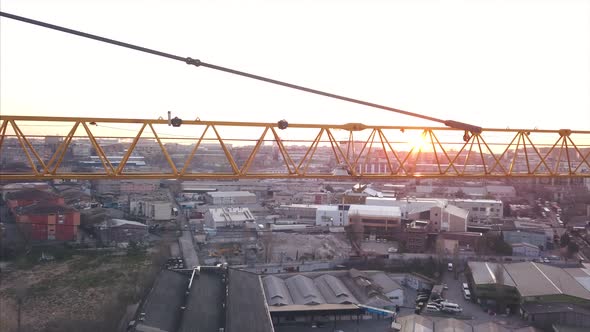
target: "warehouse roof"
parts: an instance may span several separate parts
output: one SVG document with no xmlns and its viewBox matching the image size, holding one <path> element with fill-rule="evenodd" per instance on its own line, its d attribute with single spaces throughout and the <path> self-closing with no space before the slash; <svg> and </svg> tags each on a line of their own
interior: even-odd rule
<svg viewBox="0 0 590 332">
<path fill-rule="evenodd" d="M 349 211 L 349 215 L 357 214 L 361 216 L 368 217 L 376 217 L 397 218 L 401 218 L 401 211 L 399 207 L 387 206 L 381 206 L 359 205 L 351 205 Z"/>
<path fill-rule="evenodd" d="M 381 288 L 382 292 L 386 294 L 392 291 L 399 289 L 401 289 L 401 287 L 398 283 L 382 272 L 378 272 L 378 273 L 371 275 L 370 278 L 373 282 L 375 284 Z"/>
<path fill-rule="evenodd" d="M 436 332 L 469 332 L 473 331 L 473 327 L 463 321 L 453 318 L 448 318 L 437 321 L 434 325 Z"/>
<path fill-rule="evenodd" d="M 579 283 L 587 290 L 590 291 L 590 269 L 586 268 L 566 268 L 565 271 L 569 274 Z"/>
<path fill-rule="evenodd" d="M 539 329 L 531 326 L 526 326 L 528 327 L 517 328 L 519 329 L 514 329 L 513 332 L 543 332 Z"/>
<path fill-rule="evenodd" d="M 256 196 L 256 195 L 247 191 L 218 191 L 214 192 L 209 192 L 206 194 L 214 198 L 217 197 L 247 197 Z"/>
<path fill-rule="evenodd" d="M 255 218 L 248 208 L 238 207 L 240 208 L 219 208 L 209 209 L 209 212 L 214 222 L 241 222 L 254 221 Z"/>
<path fill-rule="evenodd" d="M 145 312 L 145 319 L 138 326 L 138 331 L 175 331 L 177 322 L 180 318 L 180 308 L 183 304 L 184 296 L 188 280 L 187 276 L 168 270 L 162 270 L 156 279 L 153 287 L 146 299 L 143 305 L 143 312 Z"/>
<path fill-rule="evenodd" d="M 521 296 L 535 296 L 559 294 L 563 294 L 590 300 L 590 292 L 583 286 L 569 273 L 564 269 L 544 264 L 539 264 L 532 262 L 526 262 L 522 263 L 506 264 L 504 266 L 514 281 Z"/>
<path fill-rule="evenodd" d="M 42 190 L 36 189 L 25 189 L 21 190 L 7 193 L 5 197 L 8 200 L 46 200 L 58 198 L 59 196 L 53 193 Z"/>
<path fill-rule="evenodd" d="M 590 310 L 574 304 L 568 303 L 548 303 L 528 302 L 521 305 L 522 310 L 530 314 L 535 314 L 558 313 L 563 313 L 572 312 L 584 314 L 590 317 Z"/>
<path fill-rule="evenodd" d="M 70 213 L 73 212 L 77 212 L 77 210 L 71 207 L 58 204 L 50 203 L 46 202 L 43 202 L 28 206 L 18 209 L 17 210 L 17 214 L 34 214 L 38 215 L 43 214 Z"/>
<path fill-rule="evenodd" d="M 334 304 L 351 304 L 358 303 L 358 301 L 352 294 L 348 288 L 336 277 L 328 274 L 325 274 L 321 276 L 314 279 L 314 283 L 326 300 L 327 303 Z"/>
<path fill-rule="evenodd" d="M 477 325 L 473 326 L 473 331 L 476 332 L 510 332 L 510 330 L 494 322 L 487 322 Z"/>
<path fill-rule="evenodd" d="M 516 243 L 513 243 L 509 245 L 514 248 L 517 247 L 528 247 L 534 249 L 539 249 L 539 247 L 535 245 L 525 242 L 520 242 Z"/>
<path fill-rule="evenodd" d="M 226 331 L 254 332 L 270 332 L 274 331 L 270 315 L 265 300 L 264 289 L 259 275 L 248 272 L 230 268 L 229 273 L 228 298 L 226 302 L 227 317 L 226 324 Z"/>
<path fill-rule="evenodd" d="M 284 280 L 280 278 L 273 276 L 267 276 L 263 278 L 262 277 L 267 303 L 271 306 L 293 305 L 293 301 L 288 290 Z"/>
<path fill-rule="evenodd" d="M 466 210 L 461 208 L 454 205 L 448 205 L 444 207 L 444 212 L 446 212 L 452 215 L 462 218 L 467 218 L 469 211 Z"/>
<path fill-rule="evenodd" d="M 146 228 L 148 227 L 147 225 L 139 222 L 122 219 L 111 219 L 110 221 L 106 221 L 103 225 L 104 226 L 116 227 L 123 226 L 134 226 Z"/>
<path fill-rule="evenodd" d="M 321 304 L 327 303 L 311 279 L 305 276 L 301 275 L 296 275 L 285 280 L 286 285 L 288 289 L 294 304 L 304 304 L 308 305 Z"/>
<path fill-rule="evenodd" d="M 401 317 L 397 319 L 397 322 L 401 324 L 401 328 L 400 332 L 430 332 L 434 331 L 434 326 L 433 322 L 429 319 L 419 315 L 412 314 L 410 315 Z"/>
<path fill-rule="evenodd" d="M 496 273 L 499 264 L 495 263 L 481 262 L 467 262 L 472 274 L 475 284 L 495 284 L 498 282 L 496 277 Z M 504 267 L 500 263 L 500 268 L 503 273 L 503 285 L 515 287 L 516 285 L 510 274 L 507 273 Z"/>
</svg>

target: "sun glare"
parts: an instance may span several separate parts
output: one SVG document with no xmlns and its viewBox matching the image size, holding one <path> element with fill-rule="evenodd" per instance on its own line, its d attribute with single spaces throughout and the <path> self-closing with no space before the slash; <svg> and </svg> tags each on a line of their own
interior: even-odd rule
<svg viewBox="0 0 590 332">
<path fill-rule="evenodd" d="M 425 133 L 419 133 L 408 138 L 408 143 L 409 148 L 414 150 L 414 152 L 420 151 L 427 147 L 428 143 L 427 138 Z"/>
</svg>

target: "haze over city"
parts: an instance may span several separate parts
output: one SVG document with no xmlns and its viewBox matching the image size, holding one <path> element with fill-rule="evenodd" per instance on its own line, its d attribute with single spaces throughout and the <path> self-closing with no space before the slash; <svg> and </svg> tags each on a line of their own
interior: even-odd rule
<svg viewBox="0 0 590 332">
<path fill-rule="evenodd" d="M 272 1 L 30 1 L 0 0 L 0 332 L 487 332 L 580 332 L 590 330 L 590 1 L 481 1 L 336 0 Z M 219 66 L 344 96 L 338 100 L 228 73 Z M 64 33 L 64 27 L 168 53 L 162 57 Z M 415 113 L 415 117 L 343 101 L 348 97 Z"/>
</svg>

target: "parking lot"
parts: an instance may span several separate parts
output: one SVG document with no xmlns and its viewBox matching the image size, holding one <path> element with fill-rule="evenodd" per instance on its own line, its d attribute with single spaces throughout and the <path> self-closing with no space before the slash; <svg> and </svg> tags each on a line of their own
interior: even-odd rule
<svg viewBox="0 0 590 332">
<path fill-rule="evenodd" d="M 460 270 L 457 274 L 457 278 L 455 280 L 455 272 L 447 272 L 443 273 L 442 282 L 447 285 L 448 289 L 444 290 L 443 297 L 449 302 L 455 303 L 462 307 L 463 311 L 461 315 L 464 318 L 470 317 L 472 319 L 467 319 L 466 322 L 472 325 L 480 324 L 485 322 L 492 321 L 508 327 L 522 327 L 527 325 L 517 314 L 507 315 L 503 314 L 491 315 L 488 313 L 479 305 L 475 301 L 465 300 L 462 290 L 462 283 L 467 283 L 465 276 Z M 440 317 L 454 317 L 454 314 L 448 314 L 442 313 L 435 316 Z M 428 312 L 423 311 L 423 315 L 428 316 Z"/>
</svg>

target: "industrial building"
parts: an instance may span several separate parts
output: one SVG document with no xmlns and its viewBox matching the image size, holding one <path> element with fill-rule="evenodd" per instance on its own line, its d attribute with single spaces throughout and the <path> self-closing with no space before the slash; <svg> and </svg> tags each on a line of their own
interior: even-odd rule
<svg viewBox="0 0 590 332">
<path fill-rule="evenodd" d="M 50 185 L 46 182 L 28 182 L 24 183 L 12 183 L 6 184 L 1 187 L 2 198 L 6 201 L 7 196 L 6 195 L 10 193 L 25 190 L 32 190 L 34 189 L 44 191 L 50 191 Z"/>
<path fill-rule="evenodd" d="M 404 302 L 404 290 L 402 286 L 397 282 L 382 272 L 378 272 L 369 276 L 374 285 L 378 286 L 382 294 L 388 297 L 391 302 L 396 305 L 403 306 Z"/>
<path fill-rule="evenodd" d="M 526 303 L 521 306 L 520 311 L 521 317 L 528 322 L 546 330 L 550 329 L 554 324 L 558 322 L 565 325 L 582 328 L 590 328 L 590 310 L 586 307 L 571 303 Z"/>
<path fill-rule="evenodd" d="M 502 229 L 502 235 L 505 242 L 511 245 L 522 243 L 527 243 L 534 246 L 537 246 L 537 248 L 547 248 L 548 241 L 546 234 L 543 230 L 537 229 Z"/>
<path fill-rule="evenodd" d="M 286 218 L 301 219 L 311 220 L 316 221 L 317 210 L 323 205 L 307 204 L 292 204 L 290 205 L 282 205 L 275 209 L 275 212 L 282 216 Z"/>
<path fill-rule="evenodd" d="M 350 219 L 350 223 L 358 222 L 362 224 L 365 234 L 384 234 L 391 233 L 395 231 L 401 231 L 402 227 L 401 220 L 401 212 L 399 207 L 383 206 L 357 205 L 351 205 L 348 214 Z"/>
<path fill-rule="evenodd" d="M 245 191 L 217 191 L 215 192 L 207 192 L 205 195 L 205 199 L 208 204 L 219 205 L 232 205 L 249 204 L 253 204 L 257 203 L 257 198 L 255 194 Z"/>
<path fill-rule="evenodd" d="M 322 205 L 317 208 L 316 215 L 316 226 L 348 226 L 349 222 L 348 212 L 350 208 L 350 205 Z"/>
<path fill-rule="evenodd" d="M 188 281 L 188 277 L 179 273 L 168 270 L 161 270 L 150 292 L 142 305 L 142 319 L 134 329 L 138 332 L 172 332 L 177 330 L 179 321 L 181 317 L 182 312 L 181 308 L 184 304 L 184 300 L 187 289 Z"/>
<path fill-rule="evenodd" d="M 532 244 L 524 242 L 520 242 L 516 243 L 512 243 L 511 245 L 512 249 L 512 255 L 515 256 L 534 257 L 538 257 L 540 254 L 540 250 L 539 246 L 536 246 Z"/>
<path fill-rule="evenodd" d="M 503 205 L 502 201 L 498 200 L 480 199 L 452 199 L 448 203 L 469 211 L 469 222 L 484 222 L 491 219 L 499 219 L 503 217 Z"/>
<path fill-rule="evenodd" d="M 41 202 L 62 205 L 64 204 L 64 199 L 58 195 L 51 192 L 38 189 L 26 189 L 24 190 L 14 191 L 10 191 L 6 193 L 4 199 L 8 208 L 13 212 L 17 207 L 23 207 L 39 203 Z"/>
<path fill-rule="evenodd" d="M 434 331 L 439 332 L 473 332 L 473 326 L 469 324 L 464 321 L 453 318 L 448 318 L 439 320 L 434 323 Z"/>
<path fill-rule="evenodd" d="M 548 321 L 544 322 L 530 318 L 532 317 L 553 314 L 553 323 L 561 324 L 570 326 L 590 328 L 590 317 L 587 310 L 590 306 L 590 271 L 586 268 L 563 268 L 531 262 L 505 264 L 482 262 L 469 262 L 468 279 L 472 286 L 473 293 L 481 304 L 494 303 L 500 300 L 514 312 L 518 311 L 526 319 L 536 326 L 543 328 L 547 328 Z"/>
<path fill-rule="evenodd" d="M 72 207 L 52 203 L 43 202 L 15 209 L 15 214 L 16 221 L 19 227 L 28 238 L 33 241 L 57 240 L 60 241 L 73 241 L 77 240 L 78 228 L 80 224 L 80 212 Z"/>
<path fill-rule="evenodd" d="M 143 241 L 148 235 L 148 226 L 139 222 L 122 219 L 111 219 L 105 221 L 97 226 L 97 231 L 100 241 L 104 244 L 129 242 L 132 241 L 139 242 Z"/>
<path fill-rule="evenodd" d="M 366 198 L 366 204 L 370 206 L 384 206 L 399 207 L 402 219 L 407 220 L 412 220 L 429 221 L 428 228 L 430 231 L 437 232 L 445 231 L 450 232 L 465 232 L 470 213 L 469 211 L 450 204 L 450 202 L 444 199 L 413 198 L 409 198 L 397 200 L 389 198 L 371 197 Z"/>
<path fill-rule="evenodd" d="M 434 332 L 434 325 L 433 321 L 428 318 L 418 315 L 413 314 L 411 315 L 404 316 L 396 319 L 396 322 L 400 324 L 401 326 L 400 332 Z"/>
<path fill-rule="evenodd" d="M 175 215 L 172 204 L 168 198 L 167 194 L 160 192 L 155 192 L 151 195 L 133 195 L 129 196 L 129 211 L 131 215 L 142 217 L 148 220 L 159 221 L 168 221 L 174 219 Z"/>
<path fill-rule="evenodd" d="M 370 313 L 383 315 L 391 312 L 395 307 L 393 300 L 403 301 L 403 291 L 394 277 L 379 271 L 325 271 L 261 275 L 234 269 L 229 269 L 229 290 L 227 320 L 227 329 L 233 331 L 245 331 L 244 326 L 248 327 L 247 331 L 272 331 L 272 326 L 280 326 L 284 324 L 320 322 L 346 321 L 359 322 L 362 316 Z M 243 305 L 252 308 L 259 308 L 259 310 L 249 310 L 247 316 L 243 312 Z M 248 315 L 255 315 L 257 321 L 250 323 Z M 405 279 L 402 274 L 398 278 Z M 366 311 L 370 307 L 372 311 Z"/>
<path fill-rule="evenodd" d="M 467 321 L 452 318 L 432 319 L 420 315 L 412 314 L 406 316 L 400 317 L 395 320 L 399 328 L 399 332 L 538 332 L 540 331 L 530 326 L 515 329 L 509 328 L 492 321 L 482 323 L 473 325 Z M 398 331 L 398 329 L 393 329 L 393 331 Z"/>
<path fill-rule="evenodd" d="M 210 227 L 216 229 L 216 228 L 233 227 L 242 227 L 249 223 L 255 222 L 255 218 L 248 208 L 234 207 L 229 207 L 227 208 L 218 208 L 208 209 L 205 215 L 205 224 Z"/>
</svg>

